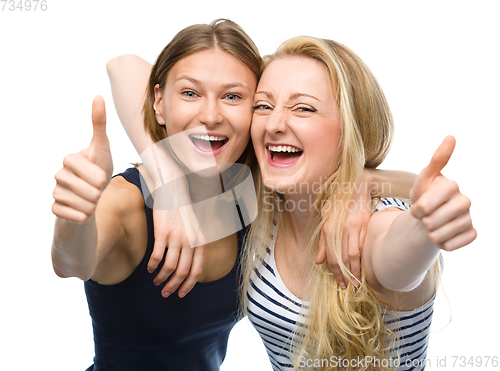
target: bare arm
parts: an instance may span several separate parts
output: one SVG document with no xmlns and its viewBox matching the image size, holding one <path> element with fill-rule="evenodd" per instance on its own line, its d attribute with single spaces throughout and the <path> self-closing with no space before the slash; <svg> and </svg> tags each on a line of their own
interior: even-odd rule
<svg viewBox="0 0 500 371">
<path fill-rule="evenodd" d="M 366 180 L 371 182 L 371 193 L 374 195 L 380 195 L 384 197 L 393 197 L 401 199 L 410 199 L 410 191 L 418 175 L 409 172 L 403 171 L 372 169 L 367 169 L 367 171 L 372 178 Z"/>
<path fill-rule="evenodd" d="M 473 241 L 476 236 L 469 213 L 470 200 L 459 191 L 457 184 L 441 175 L 440 171 L 447 163 L 454 148 L 454 138 L 448 136 L 435 153 L 429 165 L 420 173 L 411 192 L 413 204 L 412 210 L 404 212 L 389 209 L 374 214 L 369 224 L 363 257 L 366 269 L 366 278 L 369 283 L 384 294 L 390 291 L 411 291 L 406 300 L 412 300 L 411 292 L 424 281 L 429 287 L 423 289 L 429 291 L 432 280 L 423 280 L 441 250 L 451 251 L 462 247 Z"/>
<path fill-rule="evenodd" d="M 118 115 L 123 126 L 129 138 L 139 154 L 154 144 L 151 138 L 144 129 L 142 109 L 146 95 L 146 89 L 149 77 L 152 67 L 150 63 L 135 55 L 123 55 L 112 59 L 108 62 L 106 66 L 111 85 L 114 104 Z"/>
<path fill-rule="evenodd" d="M 342 261 L 353 276 L 349 278 L 356 284 L 359 280 L 361 275 L 360 261 L 361 255 L 365 241 L 368 224 L 372 215 L 371 206 L 372 196 L 377 196 L 392 197 L 406 199 L 410 199 L 410 191 L 417 177 L 415 174 L 402 171 L 381 170 L 375 169 L 365 169 L 368 171 L 363 171 L 358 184 L 354 185 L 353 196 L 355 208 L 348 211 L 344 225 L 342 247 Z M 316 260 L 317 265 L 323 263 L 326 259 L 335 278 L 341 287 L 345 287 L 348 281 L 343 275 L 337 260 L 331 249 L 327 247 L 325 235 L 331 233 L 332 228 L 328 220 L 326 221 L 320 238 L 318 253 Z"/>
<path fill-rule="evenodd" d="M 120 232 L 120 224 L 109 202 L 112 198 L 106 195 L 110 193 L 106 188 L 112 174 L 112 161 L 105 127 L 106 123 L 104 101 L 100 98 L 96 98 L 93 103 L 92 117 L 94 132 L 90 147 L 78 153 L 67 156 L 63 162 L 63 168 L 55 176 L 57 183 L 53 193 L 55 201 L 52 210 L 57 217 L 55 225 L 52 253 L 53 266 L 56 274 L 62 277 L 76 277 L 86 280 L 92 276 L 97 266 L 114 244 Z M 95 214 L 96 209 L 102 210 L 98 218 Z"/>
<path fill-rule="evenodd" d="M 148 174 L 152 179 L 154 184 L 153 191 L 161 190 L 155 193 L 153 217 L 155 226 L 155 245 L 148 266 L 150 272 L 155 271 L 164 256 L 166 247 L 168 247 L 165 263 L 154 279 L 155 284 L 159 284 L 171 277 L 161 293 L 166 297 L 179 287 L 179 295 L 183 296 L 192 289 L 201 274 L 203 267 L 203 252 L 204 238 L 199 229 L 197 219 L 191 207 L 187 206 L 184 213 L 186 223 L 181 215 L 179 209 L 175 210 L 166 209 L 160 205 L 170 204 L 172 199 L 176 200 L 177 204 L 190 205 L 190 200 L 188 184 L 183 172 L 162 146 L 154 143 L 144 128 L 144 122 L 142 110 L 146 95 L 146 89 L 152 67 L 150 63 L 135 55 L 123 55 L 110 60 L 107 65 L 107 70 L 110 80 L 115 106 L 120 120 L 130 139 L 140 156 Z M 198 246 L 194 251 L 191 247 Z"/>
</svg>

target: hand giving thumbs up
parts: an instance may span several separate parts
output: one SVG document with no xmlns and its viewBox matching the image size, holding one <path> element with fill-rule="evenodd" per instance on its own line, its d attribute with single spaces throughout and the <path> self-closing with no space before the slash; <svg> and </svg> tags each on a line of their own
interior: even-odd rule
<svg viewBox="0 0 500 371">
<path fill-rule="evenodd" d="M 79 223 L 85 223 L 94 212 L 98 201 L 104 189 L 110 181 L 113 169 L 111 154 L 108 139 L 106 133 L 106 117 L 104 100 L 100 95 L 93 100 L 92 109 L 93 135 L 89 148 L 65 157 L 63 161 L 63 168 L 54 176 L 57 183 L 53 193 L 55 201 L 52 207 L 53 213 L 60 218 Z"/>
<path fill-rule="evenodd" d="M 412 203 L 411 213 L 415 218 L 419 219 L 428 232 L 429 239 L 443 250 L 450 251 L 460 248 L 472 242 L 476 238 L 477 233 L 473 226 L 469 210 L 471 205 L 470 199 L 462 194 L 456 182 L 446 178 L 441 174 L 441 170 L 447 165 L 455 147 L 455 137 L 447 136 L 435 152 L 429 164 L 420 173 L 411 191 L 410 196 Z"/>
</svg>

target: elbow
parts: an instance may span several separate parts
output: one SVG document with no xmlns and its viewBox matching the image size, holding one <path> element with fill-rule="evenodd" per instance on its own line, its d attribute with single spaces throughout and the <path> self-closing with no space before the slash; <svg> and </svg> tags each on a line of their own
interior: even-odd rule
<svg viewBox="0 0 500 371">
<path fill-rule="evenodd" d="M 90 267 L 85 267 L 77 265 L 66 264 L 56 261 L 54 258 L 52 261 L 52 265 L 54 272 L 58 277 L 63 278 L 68 278 L 75 277 L 81 279 L 82 281 L 86 281 L 90 279 L 94 273 L 95 269 L 90 269 Z"/>
<path fill-rule="evenodd" d="M 407 281 L 400 279 L 396 279 L 388 277 L 384 279 L 383 277 L 379 278 L 379 282 L 384 288 L 392 291 L 403 292 L 408 292 L 412 291 L 418 287 L 423 281 L 425 277 L 425 274 L 415 280 Z"/>
<path fill-rule="evenodd" d="M 134 62 L 138 57 L 134 55 L 130 54 L 126 54 L 113 58 L 107 62 L 106 67 L 107 72 L 109 76 L 111 76 L 125 66 Z"/>
</svg>

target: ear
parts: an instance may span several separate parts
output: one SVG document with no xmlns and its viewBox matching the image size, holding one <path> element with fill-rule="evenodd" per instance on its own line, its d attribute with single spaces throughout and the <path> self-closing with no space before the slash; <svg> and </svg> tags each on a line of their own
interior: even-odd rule
<svg viewBox="0 0 500 371">
<path fill-rule="evenodd" d="M 161 125 L 165 125 L 165 122 L 162 110 L 162 99 L 163 99 L 159 86 L 159 84 L 156 84 L 154 88 L 155 101 L 154 102 L 153 106 L 155 113 L 157 122 Z"/>
</svg>

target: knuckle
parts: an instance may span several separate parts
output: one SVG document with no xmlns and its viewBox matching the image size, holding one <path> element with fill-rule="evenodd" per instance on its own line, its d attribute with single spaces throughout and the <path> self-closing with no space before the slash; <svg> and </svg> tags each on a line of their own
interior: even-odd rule
<svg viewBox="0 0 500 371">
<path fill-rule="evenodd" d="M 419 210 L 425 214 L 427 214 L 429 211 L 431 206 L 429 201 L 425 200 L 421 200 L 416 206 L 417 206 L 417 211 Z"/>
<path fill-rule="evenodd" d="M 106 174 L 104 170 L 100 169 L 96 175 L 96 181 L 99 188 L 103 188 L 105 186 L 107 178 Z"/>
<path fill-rule="evenodd" d="M 83 213 L 79 214 L 76 218 L 77 222 L 82 223 L 82 224 L 87 222 L 89 218 L 89 215 Z"/>
<path fill-rule="evenodd" d="M 353 259 L 358 259 L 360 257 L 360 253 L 359 249 L 355 249 L 357 250 L 352 250 L 348 251 L 348 256 L 350 260 Z"/>
<path fill-rule="evenodd" d="M 96 204 L 94 203 L 89 203 L 86 209 L 86 213 L 89 214 L 93 214 L 95 212 L 96 208 Z"/>
<path fill-rule="evenodd" d="M 58 171 L 54 176 L 54 178 L 58 183 L 62 181 L 63 176 L 63 172 L 62 169 Z"/>
<path fill-rule="evenodd" d="M 449 191 L 455 193 L 455 192 L 459 192 L 459 187 L 457 182 L 453 180 L 449 179 L 446 179 L 446 186 Z"/>
<path fill-rule="evenodd" d="M 193 268 L 192 272 L 191 272 L 194 277 L 198 278 L 202 275 L 203 271 L 203 267 L 195 267 L 197 268 Z"/>
<path fill-rule="evenodd" d="M 169 274 L 174 271 L 177 267 L 176 264 L 170 262 L 166 262 L 163 267 L 165 272 Z"/>
<path fill-rule="evenodd" d="M 439 238 L 437 234 L 435 233 L 429 233 L 428 235 L 429 239 L 432 243 L 437 244 L 439 243 Z"/>
<path fill-rule="evenodd" d="M 469 210 L 472 204 L 472 202 L 468 196 L 462 195 L 462 199 L 463 207 L 467 210 Z"/>
<path fill-rule="evenodd" d="M 63 160 L 63 166 L 66 167 L 71 167 L 73 164 L 75 160 L 75 154 L 70 154 L 66 156 L 65 156 Z"/>
<path fill-rule="evenodd" d="M 181 277 L 186 278 L 189 273 L 190 269 L 188 268 L 180 267 L 182 268 L 177 268 L 177 274 Z"/>
<path fill-rule="evenodd" d="M 423 217 L 421 220 L 422 223 L 426 229 L 430 229 L 431 227 L 431 221 L 429 217 Z"/>
</svg>

